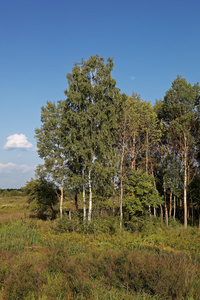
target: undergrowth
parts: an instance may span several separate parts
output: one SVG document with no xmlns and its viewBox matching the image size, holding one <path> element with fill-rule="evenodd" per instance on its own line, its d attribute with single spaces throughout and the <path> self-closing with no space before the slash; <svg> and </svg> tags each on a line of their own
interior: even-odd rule
<svg viewBox="0 0 200 300">
<path fill-rule="evenodd" d="M 0 299 L 12 300 L 19 299 L 35 300 L 54 299 L 141 299 L 200 299 L 200 233 L 198 229 L 192 228 L 185 230 L 177 223 L 171 223 L 169 227 L 159 225 L 158 220 L 141 220 L 134 223 L 131 230 L 119 230 L 118 221 L 110 217 L 83 226 L 79 219 L 73 220 L 71 225 L 68 219 L 49 221 L 43 221 L 35 219 L 25 218 L 0 225 Z"/>
</svg>

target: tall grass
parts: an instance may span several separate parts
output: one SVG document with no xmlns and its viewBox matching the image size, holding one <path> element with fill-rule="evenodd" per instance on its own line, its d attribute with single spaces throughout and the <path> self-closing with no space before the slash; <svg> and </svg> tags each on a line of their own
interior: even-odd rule
<svg viewBox="0 0 200 300">
<path fill-rule="evenodd" d="M 35 229 L 31 229 L 24 225 L 21 221 L 17 221 L 17 222 L 10 225 L 9 224 L 5 224 L 0 226 L 0 250 L 9 251 L 20 251 L 24 250 L 25 247 L 31 247 L 29 246 L 39 245 L 41 241 L 40 237 L 40 233 L 36 230 Z"/>
<path fill-rule="evenodd" d="M 155 220 L 147 225 L 138 224 L 136 231 L 119 231 L 117 222 L 112 222 L 112 218 L 93 224 L 85 226 L 81 233 L 78 219 L 75 223 L 77 230 L 73 229 L 67 220 L 43 221 L 34 219 L 24 218 L 0 226 L 0 299 L 12 300 L 19 299 L 40 300 L 69 299 L 146 299 L 189 299 L 200 299 L 200 266 L 199 245 L 200 231 L 193 229 L 183 230 L 179 224 L 173 224 L 167 228 L 157 225 Z"/>
</svg>

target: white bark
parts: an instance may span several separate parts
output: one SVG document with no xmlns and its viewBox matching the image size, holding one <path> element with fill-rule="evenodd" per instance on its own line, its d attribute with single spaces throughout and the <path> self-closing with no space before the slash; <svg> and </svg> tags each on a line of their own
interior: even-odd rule
<svg viewBox="0 0 200 300">
<path fill-rule="evenodd" d="M 123 212 L 123 206 L 122 208 L 123 198 L 123 168 L 124 152 L 124 147 L 123 145 L 122 156 L 121 154 L 120 165 L 120 199 L 119 203 L 120 209 L 120 228 L 122 229 Z"/>
<path fill-rule="evenodd" d="M 86 219 L 86 206 L 85 195 L 85 191 L 84 176 L 84 168 L 82 171 L 83 185 L 83 223 L 85 223 Z"/>
<path fill-rule="evenodd" d="M 187 139 L 185 135 L 184 136 L 185 147 L 184 156 L 184 227 L 186 230 L 187 226 L 187 144 L 186 146 L 187 142 Z"/>
<path fill-rule="evenodd" d="M 89 194 L 89 203 L 88 218 L 88 222 L 91 222 L 92 208 L 92 195 L 91 180 L 91 170 L 89 170 L 88 178 Z"/>
<path fill-rule="evenodd" d="M 176 196 L 174 194 L 174 212 L 173 217 L 175 221 L 176 209 Z"/>
</svg>

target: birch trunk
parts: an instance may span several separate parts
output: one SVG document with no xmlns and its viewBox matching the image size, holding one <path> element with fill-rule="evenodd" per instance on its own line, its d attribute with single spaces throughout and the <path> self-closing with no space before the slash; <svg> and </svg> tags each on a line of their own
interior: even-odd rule
<svg viewBox="0 0 200 300">
<path fill-rule="evenodd" d="M 136 140 L 135 133 L 134 131 L 133 137 L 133 141 L 132 154 L 132 162 L 131 169 L 134 169 L 135 171 L 136 165 L 135 167 L 136 163 L 136 148 L 135 144 Z"/>
<path fill-rule="evenodd" d="M 165 217 L 166 221 L 166 225 L 167 227 L 169 222 L 168 221 L 168 211 L 166 201 L 165 202 Z"/>
<path fill-rule="evenodd" d="M 89 194 L 89 203 L 88 218 L 88 222 L 91 222 L 92 208 L 92 195 L 91 180 L 91 170 L 89 170 L 88 178 Z"/>
<path fill-rule="evenodd" d="M 148 158 L 148 154 L 149 148 L 148 150 L 149 146 L 149 141 L 148 132 L 147 130 L 146 139 L 146 173 L 148 176 L 148 165 L 149 163 Z"/>
<path fill-rule="evenodd" d="M 113 180 L 113 193 L 112 197 L 113 201 L 113 209 L 112 210 L 114 216 L 115 213 L 115 187 L 114 178 Z"/>
<path fill-rule="evenodd" d="M 154 217 L 156 217 L 156 208 L 154 206 Z"/>
<path fill-rule="evenodd" d="M 124 146 L 123 148 L 122 155 L 120 161 L 120 199 L 119 203 L 120 209 L 120 229 L 122 229 L 123 213 L 122 202 L 123 204 L 123 168 L 124 152 Z"/>
<path fill-rule="evenodd" d="M 176 196 L 174 194 L 174 212 L 173 217 L 175 221 L 176 211 Z"/>
<path fill-rule="evenodd" d="M 148 168 L 149 166 L 148 167 L 149 163 L 148 155 L 149 147 L 149 137 L 148 132 L 147 130 L 146 137 L 146 173 L 148 176 Z M 151 207 L 149 204 L 149 215 L 151 219 Z"/>
<path fill-rule="evenodd" d="M 185 147 L 184 152 L 184 227 L 186 230 L 187 226 L 187 139 L 185 135 L 184 136 L 184 143 Z"/>
<path fill-rule="evenodd" d="M 153 170 L 153 166 L 151 162 L 151 173 L 154 180 L 154 187 L 156 190 L 156 184 Z M 154 208 L 154 217 L 156 217 L 156 209 L 154 206 L 153 210 Z"/>
<path fill-rule="evenodd" d="M 167 206 L 166 191 L 165 182 L 165 178 L 163 178 L 164 182 L 164 196 L 165 208 L 165 212 L 166 226 L 168 226 L 168 211 Z"/>
<path fill-rule="evenodd" d="M 172 210 L 172 191 L 170 191 L 170 203 L 169 214 L 169 218 L 171 218 Z"/>
<path fill-rule="evenodd" d="M 82 171 L 83 185 L 83 222 L 85 225 L 86 217 L 86 207 L 85 194 L 85 190 L 84 177 L 85 173 L 84 175 L 84 168 Z"/>
<path fill-rule="evenodd" d="M 160 213 L 161 221 L 161 225 L 163 225 L 163 209 L 161 203 L 160 206 Z"/>
</svg>

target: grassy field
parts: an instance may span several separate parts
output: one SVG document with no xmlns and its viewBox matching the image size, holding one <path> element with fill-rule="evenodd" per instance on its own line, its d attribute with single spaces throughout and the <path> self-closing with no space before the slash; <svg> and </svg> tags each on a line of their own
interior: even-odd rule
<svg viewBox="0 0 200 300">
<path fill-rule="evenodd" d="M 0 198 L 0 299 L 31 299 L 45 300 L 62 299 L 169 299 L 200 299 L 200 230 L 190 227 L 185 231 L 181 225 L 174 222 L 167 228 L 159 225 L 159 220 L 143 220 L 137 230 L 130 232 L 124 230 L 120 232 L 118 221 L 112 217 L 103 218 L 95 221 L 90 225 L 83 226 L 73 212 L 71 222 L 66 215 L 63 220 L 45 221 L 30 217 L 30 212 L 25 197 L 7 198 Z"/>
</svg>

